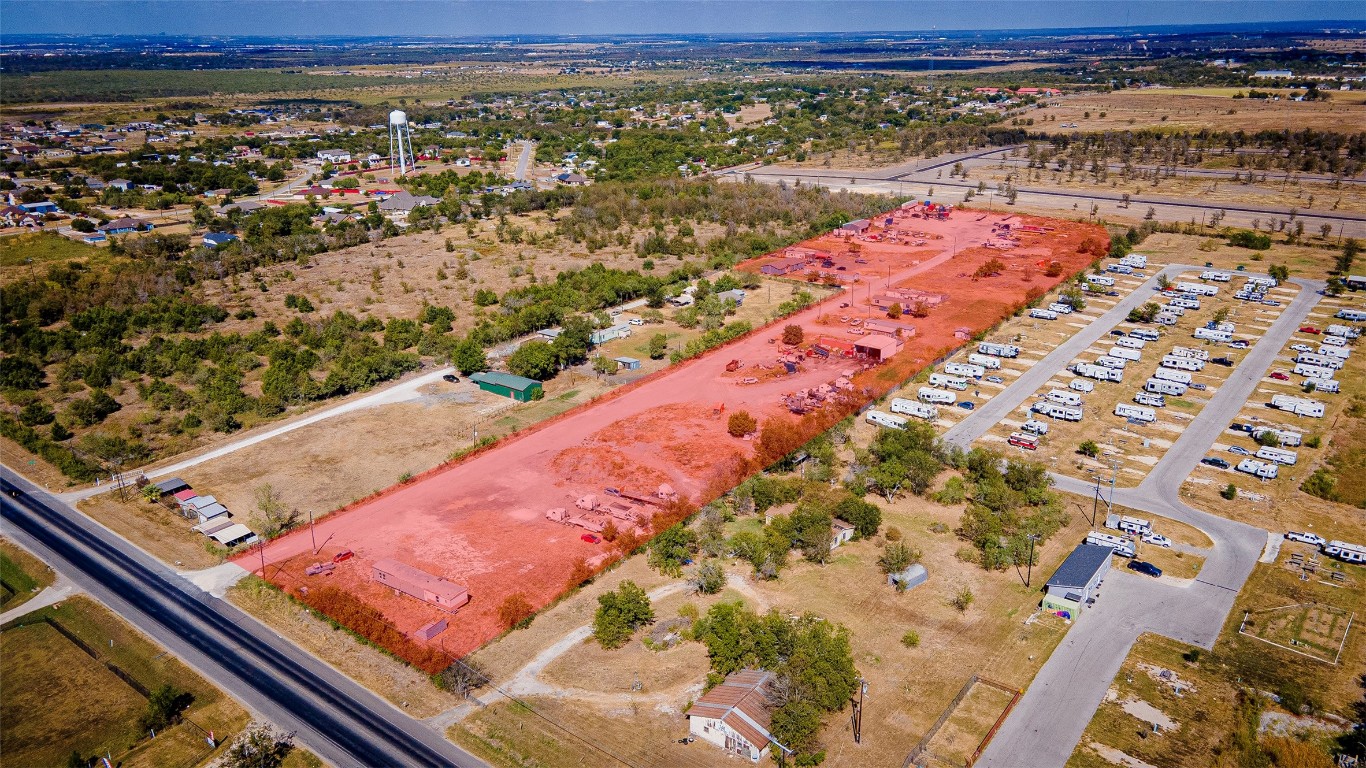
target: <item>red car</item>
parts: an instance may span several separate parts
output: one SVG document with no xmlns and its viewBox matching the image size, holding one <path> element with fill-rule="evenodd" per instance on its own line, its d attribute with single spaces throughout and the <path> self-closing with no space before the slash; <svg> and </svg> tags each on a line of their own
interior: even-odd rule
<svg viewBox="0 0 1366 768">
<path fill-rule="evenodd" d="M 1291 379 L 1287 374 L 1280 372 L 1274 372 L 1270 374 L 1270 378 L 1276 380 L 1283 381 L 1287 381 Z"/>
<path fill-rule="evenodd" d="M 1304 326 L 1299 328 L 1299 331 L 1303 333 L 1314 334 L 1316 335 L 1321 333 L 1319 329 L 1311 326 Z"/>
<path fill-rule="evenodd" d="M 592 533 L 585 533 L 581 535 L 581 539 L 585 542 L 592 544 L 596 544 L 601 542 L 601 537 Z"/>
</svg>

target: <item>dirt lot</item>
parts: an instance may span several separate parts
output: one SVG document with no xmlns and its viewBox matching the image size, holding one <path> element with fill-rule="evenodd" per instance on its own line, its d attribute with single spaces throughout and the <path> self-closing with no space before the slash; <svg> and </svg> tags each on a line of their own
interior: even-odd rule
<svg viewBox="0 0 1366 768">
<path fill-rule="evenodd" d="M 212 730 L 222 744 L 247 725 L 250 716 L 232 700 L 143 637 L 96 602 L 78 595 L 11 623 L 0 636 L 4 651 L 0 674 L 6 692 L 0 714 L 6 736 L 6 763 L 21 765 L 62 765 L 74 749 L 84 756 L 112 752 L 119 766 L 185 766 L 199 764 L 211 754 L 203 739 Z M 147 693 L 169 683 L 193 696 L 182 723 L 160 733 L 156 739 L 137 741 L 137 718 L 146 708 Z"/>
<path fill-rule="evenodd" d="M 408 632 L 438 617 L 439 610 L 407 597 L 397 597 L 370 582 L 369 564 L 382 557 L 395 557 L 468 586 L 474 598 L 443 637 L 445 649 L 460 654 L 482 644 L 500 630 L 496 612 L 506 597 L 520 590 L 538 607 L 557 596 L 576 561 L 599 567 L 613 556 L 604 547 L 580 541 L 579 530 L 547 522 L 546 509 L 575 507 L 575 500 L 609 485 L 648 494 L 664 482 L 692 501 L 704 500 L 740 478 L 752 447 L 725 435 L 724 420 L 714 413 L 718 402 L 728 411 L 747 409 L 761 418 L 781 414 L 780 395 L 830 381 L 859 368 L 858 361 L 806 360 L 795 377 L 774 377 L 774 368 L 749 367 L 777 358 L 767 332 L 761 332 L 633 387 L 620 389 L 596 405 L 547 422 L 498 447 L 399 488 L 317 526 L 324 557 L 349 547 L 358 557 L 341 565 L 330 579 L 383 611 L 401 629 Z M 892 287 L 910 286 L 951 297 L 925 320 L 916 321 L 914 342 L 888 365 L 858 373 L 852 384 L 877 394 L 913 373 L 918 366 L 952 344 L 955 328 L 980 329 L 1021 297 L 1031 283 L 1043 291 L 1057 281 L 1033 273 L 1034 260 L 1056 258 L 1073 271 L 1091 258 L 1076 251 L 1081 239 L 1097 236 L 1091 228 L 1061 225 L 1050 234 L 1031 237 L 1011 258 L 1023 279 L 996 278 L 989 289 L 974 284 L 969 273 L 994 252 L 977 248 L 951 253 L 949 237 L 938 240 L 939 246 L 905 246 L 870 238 L 861 244 L 869 284 L 890 268 Z M 303 568 L 314 560 L 309 536 L 296 534 L 275 542 L 267 551 L 270 579 L 293 590 L 306 584 Z M 933 234 L 956 233 L 969 243 L 982 239 L 992 223 L 986 215 L 944 222 L 907 219 L 902 226 Z M 820 305 L 788 320 L 806 326 L 809 339 L 824 334 L 831 349 L 849 348 L 859 335 L 831 327 L 826 306 Z M 828 238 L 808 244 L 833 253 L 850 253 L 847 241 Z M 734 374 L 722 370 L 725 358 L 744 360 L 745 369 Z M 546 546 L 529 551 L 527 541 L 544 541 Z M 635 511 L 648 519 L 656 512 L 647 507 Z"/>
</svg>

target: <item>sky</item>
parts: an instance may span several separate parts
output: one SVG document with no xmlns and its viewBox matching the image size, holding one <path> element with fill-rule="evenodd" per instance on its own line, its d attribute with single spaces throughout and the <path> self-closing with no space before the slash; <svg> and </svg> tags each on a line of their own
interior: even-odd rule
<svg viewBox="0 0 1366 768">
<path fill-rule="evenodd" d="M 32 33 L 73 34 L 262 35 L 427 35 L 436 36 L 653 34 L 668 33 L 788 33 L 1055 28 L 1323 20 L 1366 21 L 1366 2 L 1355 0 L 1057 0 L 916 0 L 517 0 L 0 0 L 0 43 L 5 35 Z"/>
</svg>

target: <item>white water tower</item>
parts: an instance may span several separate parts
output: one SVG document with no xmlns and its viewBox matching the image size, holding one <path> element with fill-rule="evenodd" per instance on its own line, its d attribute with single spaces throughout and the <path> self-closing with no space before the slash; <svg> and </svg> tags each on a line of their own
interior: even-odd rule
<svg viewBox="0 0 1366 768">
<path fill-rule="evenodd" d="M 400 110 L 393 110 L 389 116 L 389 125 L 390 163 L 391 171 L 397 161 L 398 175 L 405 175 L 409 167 L 415 167 L 415 158 L 411 142 L 411 132 L 409 123 L 406 113 Z"/>
</svg>

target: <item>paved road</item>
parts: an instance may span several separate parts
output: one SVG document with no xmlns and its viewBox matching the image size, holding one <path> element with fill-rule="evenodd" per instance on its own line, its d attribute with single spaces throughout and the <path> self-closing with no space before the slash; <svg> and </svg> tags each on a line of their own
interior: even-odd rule
<svg viewBox="0 0 1366 768">
<path fill-rule="evenodd" d="M 531 141 L 521 141 L 522 149 L 513 177 L 517 181 L 525 180 L 527 170 L 534 155 L 535 143 Z"/>
<path fill-rule="evenodd" d="M 1320 281 L 1296 280 L 1302 289 L 1154 468 L 1137 488 L 1114 490 L 1114 503 L 1190 524 L 1202 530 L 1214 542 L 1196 579 L 1183 588 L 1123 571 L 1111 571 L 1094 607 L 1079 617 L 1063 643 L 1054 651 L 978 763 L 999 768 L 1047 768 L 1066 764 L 1138 635 L 1149 631 L 1210 649 L 1219 635 L 1236 598 L 1268 541 L 1266 531 L 1191 508 L 1179 500 L 1180 486 L 1228 422 L 1239 411 L 1297 327 L 1319 300 Z M 1093 494 L 1093 485 L 1079 479 L 1054 474 L 1056 488 L 1085 496 Z M 976 423 L 960 439 L 986 430 Z M 1011 397 L 1018 404 L 1027 394 Z"/>
<path fill-rule="evenodd" d="M 6 495 L 2 496 L 4 532 L 264 718 L 295 734 L 298 740 L 328 762 L 341 768 L 389 766 L 483 766 L 481 762 L 362 687 L 284 640 L 231 605 L 208 596 L 182 580 L 153 558 L 3 467 L 0 473 Z M 15 487 L 23 492 L 16 500 L 7 494 Z"/>
<path fill-rule="evenodd" d="M 1232 179 L 1235 173 L 1242 177 L 1250 173 L 1266 177 L 1266 181 L 1257 184 L 1268 184 L 1286 181 L 1286 171 L 1257 170 L 1245 168 L 1220 169 L 1200 168 L 1191 168 L 1183 166 L 1158 166 L 1150 164 L 1136 164 L 1131 166 L 1133 171 L 1148 173 L 1158 169 L 1179 177 L 1198 177 L 1216 179 Z M 1291 173 L 1289 179 L 1300 182 L 1308 182 L 1358 184 L 1366 184 L 1366 178 L 1356 177 L 1338 177 L 1330 175 Z M 1032 162 L 1026 157 L 1014 157 L 1004 156 L 991 161 L 1026 167 Z M 1122 174 L 1125 164 L 1117 162 L 1105 163 L 1107 170 Z"/>
</svg>

